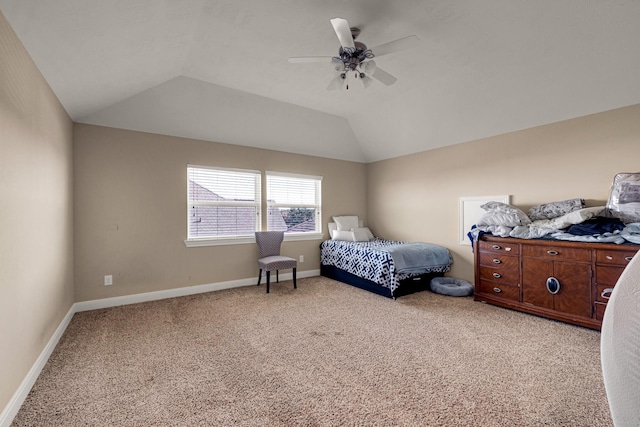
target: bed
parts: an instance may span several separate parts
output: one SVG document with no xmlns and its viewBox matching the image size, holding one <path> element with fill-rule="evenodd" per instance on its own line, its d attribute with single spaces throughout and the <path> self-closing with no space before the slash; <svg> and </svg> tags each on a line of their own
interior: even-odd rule
<svg viewBox="0 0 640 427">
<path fill-rule="evenodd" d="M 382 295 L 392 298 L 428 288 L 430 280 L 434 277 L 443 276 L 445 272 L 449 272 L 452 261 L 450 253 L 446 248 L 433 244 L 420 242 L 410 243 L 383 239 L 375 237 L 368 241 L 325 240 L 321 244 L 321 275 Z"/>
</svg>

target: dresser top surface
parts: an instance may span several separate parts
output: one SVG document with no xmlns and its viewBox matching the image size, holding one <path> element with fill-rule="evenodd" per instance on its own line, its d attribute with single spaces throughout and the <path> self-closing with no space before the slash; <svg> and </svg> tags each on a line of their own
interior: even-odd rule
<svg viewBox="0 0 640 427">
<path fill-rule="evenodd" d="M 640 245 L 629 243 L 618 244 L 612 243 L 588 242 L 571 241 L 550 239 L 523 239 L 508 237 L 504 237 L 485 235 L 480 236 L 479 241 L 490 242 L 500 242 L 504 244 L 514 245 L 515 244 L 529 245 L 546 246 L 555 246 L 576 248 L 595 249 L 617 250 L 624 251 L 636 251 L 640 250 Z"/>
</svg>

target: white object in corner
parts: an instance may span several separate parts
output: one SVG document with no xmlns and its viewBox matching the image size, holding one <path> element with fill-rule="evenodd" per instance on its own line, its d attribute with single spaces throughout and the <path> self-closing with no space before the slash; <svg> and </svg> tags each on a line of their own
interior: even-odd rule
<svg viewBox="0 0 640 427">
<path fill-rule="evenodd" d="M 605 388 L 614 425 L 619 426 L 640 426 L 640 286 L 640 255 L 636 254 L 627 266 L 615 285 L 605 311 L 601 331 L 601 361 Z"/>
</svg>

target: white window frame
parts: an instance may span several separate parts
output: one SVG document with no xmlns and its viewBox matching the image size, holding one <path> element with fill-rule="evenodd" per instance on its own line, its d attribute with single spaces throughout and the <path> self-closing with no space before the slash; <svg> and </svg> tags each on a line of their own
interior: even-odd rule
<svg viewBox="0 0 640 427">
<path fill-rule="evenodd" d="M 192 206 L 246 206 L 255 207 L 256 211 L 256 231 L 260 231 L 262 223 L 262 201 L 261 197 L 262 191 L 262 176 L 261 171 L 196 165 L 187 164 L 187 238 L 184 242 L 187 247 L 194 247 L 224 245 L 255 243 L 255 235 L 218 236 L 200 237 L 190 237 L 189 233 L 191 209 Z M 224 171 L 232 173 L 251 174 L 255 176 L 255 201 L 251 202 L 231 201 L 193 201 L 189 199 L 189 169 L 199 169 L 220 171 Z"/>
<path fill-rule="evenodd" d="M 267 213 L 272 208 L 312 208 L 316 210 L 315 227 L 315 231 L 311 232 L 285 232 L 284 237 L 284 241 L 313 240 L 318 240 L 323 239 L 322 224 L 322 187 L 321 185 L 323 176 L 316 176 L 290 173 L 271 171 L 265 171 L 266 181 L 266 187 Z M 314 197 L 315 201 L 313 204 L 305 204 L 301 203 L 297 204 L 277 203 L 270 202 L 269 176 L 285 177 L 315 181 L 315 193 Z"/>
</svg>

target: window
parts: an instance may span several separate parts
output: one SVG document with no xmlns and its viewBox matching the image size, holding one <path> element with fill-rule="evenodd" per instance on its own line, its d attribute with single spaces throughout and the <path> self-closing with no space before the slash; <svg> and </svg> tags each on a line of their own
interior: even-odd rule
<svg viewBox="0 0 640 427">
<path fill-rule="evenodd" d="M 212 240 L 218 240 L 222 243 L 241 243 L 254 241 L 254 232 L 261 229 L 261 175 L 260 171 L 232 169 L 187 165 L 188 238 L 186 242 L 187 246 L 199 246 L 198 241 L 207 240 L 210 245 Z"/>
<path fill-rule="evenodd" d="M 266 172 L 267 220 L 267 230 L 282 230 L 291 237 L 295 235 L 311 237 L 308 235 L 321 233 L 321 185 L 322 177 L 289 174 L 274 172 Z"/>
</svg>

